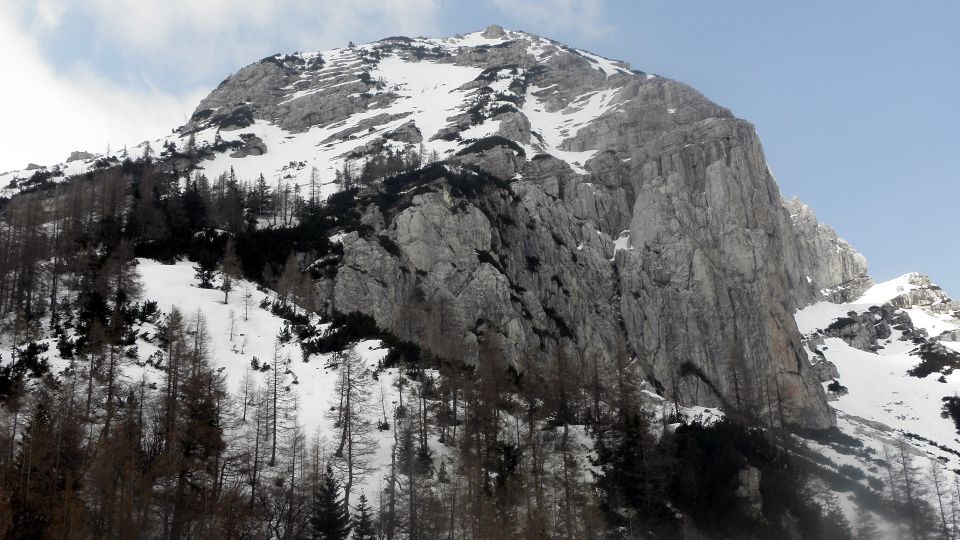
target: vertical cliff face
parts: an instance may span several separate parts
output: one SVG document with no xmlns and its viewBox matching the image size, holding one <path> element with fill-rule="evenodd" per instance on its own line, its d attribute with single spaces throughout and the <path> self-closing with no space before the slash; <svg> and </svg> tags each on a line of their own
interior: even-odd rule
<svg viewBox="0 0 960 540">
<path fill-rule="evenodd" d="M 634 372 L 661 394 L 687 404 L 716 405 L 769 423 L 824 427 L 834 422 L 819 382 L 809 366 L 791 313 L 817 298 L 817 288 L 833 287 L 858 273 L 856 256 L 834 262 L 826 253 L 829 239 L 809 238 L 809 222 L 792 218 L 768 169 L 754 128 L 687 86 L 535 36 L 495 28 L 484 33 L 433 40 L 397 38 L 349 50 L 274 58 L 239 71 L 203 102 L 186 129 L 199 133 L 236 121 L 266 140 L 267 155 L 292 148 L 285 139 L 270 142 L 268 130 L 278 130 L 290 140 L 313 140 L 322 182 L 350 159 L 362 161 L 389 148 L 418 148 L 436 155 L 441 162 L 410 176 L 362 189 L 355 201 L 364 227 L 342 231 L 343 256 L 334 275 L 317 285 L 332 310 L 368 312 L 384 327 L 438 355 L 470 362 L 502 362 L 544 378 L 562 361 L 579 375 L 613 380 L 626 371 Z M 282 170 L 296 181 L 304 176 L 301 167 Z"/>
<path fill-rule="evenodd" d="M 637 191 L 630 228 L 631 249 L 617 255 L 621 288 L 632 293 L 621 302 L 632 350 L 644 353 L 654 375 L 672 389 L 680 401 L 715 401 L 729 408 L 751 411 L 771 422 L 826 423 L 829 413 L 819 400 L 819 386 L 803 360 L 799 335 L 791 321 L 798 302 L 811 302 L 813 293 L 800 271 L 797 249 L 788 217 L 779 204 L 779 191 L 767 171 L 760 145 L 751 126 L 737 119 L 709 118 L 667 136 L 697 143 L 655 144 L 637 172 Z"/>
</svg>

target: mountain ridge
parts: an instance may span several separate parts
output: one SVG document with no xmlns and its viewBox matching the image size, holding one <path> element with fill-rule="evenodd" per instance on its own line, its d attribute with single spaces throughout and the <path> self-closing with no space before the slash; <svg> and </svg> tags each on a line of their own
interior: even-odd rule
<svg viewBox="0 0 960 540">
<path fill-rule="evenodd" d="M 571 347 L 575 357 L 619 351 L 640 358 L 655 385 L 694 403 L 712 405 L 735 402 L 731 360 L 711 361 L 741 347 L 735 341 L 761 339 L 745 349 L 766 357 L 744 360 L 767 374 L 755 386 L 785 386 L 780 395 L 796 402 L 780 407 L 781 420 L 829 424 L 829 411 L 807 371 L 777 371 L 773 349 L 802 361 L 798 335 L 791 332 L 790 304 L 810 303 L 817 293 L 798 275 L 793 235 L 752 127 L 682 83 L 604 65 L 576 51 L 530 35 L 494 32 L 496 43 L 473 44 L 441 46 L 442 40 L 391 40 L 297 59 L 273 57 L 242 69 L 204 100 L 185 131 L 209 130 L 212 122 L 231 129 L 236 118 L 264 119 L 292 133 L 331 126 L 358 115 L 386 123 L 354 124 L 372 136 L 341 129 L 328 144 L 352 146 L 336 155 L 382 149 L 366 145 L 379 134 L 391 132 L 413 118 L 426 150 L 451 163 L 475 166 L 499 178 L 515 181 L 526 219 L 579 248 L 578 255 L 605 252 L 622 231 L 630 231 L 625 249 L 613 249 L 613 275 L 608 268 L 609 253 L 588 269 L 570 259 L 550 235 L 534 243 L 528 232 L 519 236 L 489 218 L 518 212 L 490 199 L 470 224 L 459 225 L 442 198 L 424 195 L 409 200 L 413 207 L 392 218 L 369 210 L 363 218 L 400 246 L 399 258 L 362 238 L 344 237 L 344 266 L 331 285 L 331 304 L 336 311 L 366 311 L 385 327 L 444 355 L 463 350 L 471 358 L 480 344 L 469 320 L 480 317 L 493 326 L 482 331 L 508 363 L 520 366 L 536 350 Z M 726 316 L 710 307 L 711 316 L 681 315 L 675 303 L 688 303 L 697 312 L 735 292 L 721 311 L 762 314 L 737 331 L 716 323 L 707 336 L 657 336 L 661 324 L 700 327 L 708 320 L 719 322 Z M 449 297 L 452 311 L 420 328 L 408 328 L 393 299 L 425 296 Z M 488 251 L 521 270 L 511 276 L 479 261 L 470 251 Z M 495 137 L 511 140 L 524 151 L 494 144 L 482 151 L 456 155 L 473 142 Z M 757 387 L 742 406 L 762 411 L 773 422 L 772 403 Z M 472 302 L 474 282 L 499 291 L 499 300 L 480 307 Z M 446 253 L 423 249 L 422 233 L 432 228 L 445 231 L 444 238 L 429 239 L 429 245 L 462 244 Z M 553 269 L 569 269 L 552 276 L 526 270 L 525 258 L 548 262 Z M 604 283 L 627 294 L 575 289 L 570 283 Z M 403 265 L 424 273 L 427 286 L 403 280 Z M 401 109 L 438 86 L 429 108 Z M 509 301 L 513 284 L 538 294 Z M 677 346 L 687 349 L 684 375 L 678 375 Z M 435 109 L 452 94 L 456 97 L 441 119 Z M 550 329 L 571 336 L 544 340 L 537 334 Z M 743 196 L 743 189 L 769 193 L 762 200 Z M 772 244 L 751 231 L 757 227 L 776 237 Z M 662 294 L 675 287 L 691 291 L 689 297 Z M 453 238 L 475 237 L 478 229 L 495 242 Z M 647 268 L 640 279 L 622 267 Z M 464 265 L 468 269 L 451 273 L 437 269 Z M 340 168 L 329 166 L 320 178 L 327 179 Z M 418 82 L 404 77 L 411 72 L 425 74 Z M 572 300 L 557 303 L 563 288 Z M 759 301 L 770 307 L 740 309 Z M 759 260 L 773 261 L 773 274 Z M 688 268 L 688 261 L 700 261 L 700 268 Z M 370 267 L 385 273 L 368 277 Z M 620 304 L 617 309 L 587 307 Z M 672 219 L 681 227 L 663 228 Z M 621 323 L 628 334 L 618 338 Z M 722 240 L 714 232 L 728 229 Z"/>
<path fill-rule="evenodd" d="M 377 155 L 418 151 L 456 167 L 473 167 L 514 184 L 496 196 L 513 199 L 512 207 L 487 196 L 469 222 L 454 214 L 448 196 L 417 195 L 393 216 L 369 205 L 359 209 L 361 222 L 398 246 L 399 256 L 360 236 L 342 235 L 344 258 L 338 275 L 316 286 L 328 309 L 341 312 L 366 311 L 385 327 L 440 354 L 464 354 L 474 363 L 480 346 L 474 318 L 492 326 L 479 331 L 507 363 L 520 367 L 528 355 L 553 357 L 562 349 L 582 362 L 592 354 L 636 358 L 655 388 L 692 404 L 736 406 L 769 422 L 829 425 L 832 421 L 823 393 L 809 369 L 790 313 L 849 280 L 823 253 L 805 249 L 767 166 L 753 127 L 682 83 L 630 69 L 624 65 L 534 35 L 494 27 L 460 37 L 432 39 L 390 38 L 369 44 L 322 52 L 271 56 L 238 70 L 201 101 L 188 123 L 162 142 L 226 147 L 206 155 L 199 165 L 210 178 L 228 172 L 249 180 L 262 173 L 276 183 L 329 196 L 346 188 L 340 176 Z M 450 298 L 452 307 L 438 319 L 423 311 L 424 328 L 411 328 L 397 310 L 424 295 Z M 738 381 L 743 370 L 761 373 L 744 399 Z M 517 212 L 544 237 L 496 220 L 502 214 L 517 222 Z M 477 253 L 493 253 L 501 268 L 481 261 Z M 687 328 L 692 334 L 663 334 L 666 327 Z M 446 232 L 443 238 L 423 237 L 432 227 Z M 813 230 L 827 235 L 820 248 L 837 241 L 821 227 Z M 540 271 L 530 260 L 542 261 L 556 272 Z M 405 280 L 405 266 L 425 275 Z M 480 289 L 498 290 L 493 301 Z M 604 284 L 577 290 L 576 283 Z M 489 298 L 481 306 L 470 295 Z"/>
</svg>

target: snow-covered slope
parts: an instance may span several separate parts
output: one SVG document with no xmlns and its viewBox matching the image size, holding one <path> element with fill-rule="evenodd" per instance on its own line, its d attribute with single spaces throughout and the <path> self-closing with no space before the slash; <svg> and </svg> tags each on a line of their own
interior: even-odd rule
<svg viewBox="0 0 960 540">
<path fill-rule="evenodd" d="M 860 439 L 879 456 L 883 445 L 900 436 L 906 436 L 918 450 L 918 456 L 924 455 L 938 459 L 953 469 L 960 468 L 960 438 L 957 427 L 944 410 L 944 399 L 960 394 L 960 373 L 948 366 L 925 375 L 908 373 L 925 361 L 923 349 L 940 345 L 960 351 L 954 341 L 936 339 L 958 328 L 955 317 L 936 311 L 940 305 L 950 305 L 951 301 L 925 277 L 912 273 L 872 286 L 855 302 L 843 304 L 821 302 L 807 307 L 796 314 L 798 327 L 805 337 L 811 362 L 820 372 L 826 389 L 832 385 L 831 406 L 838 412 L 838 425 L 843 431 Z M 931 295 L 938 299 L 932 303 L 928 301 Z"/>
<path fill-rule="evenodd" d="M 147 320 L 134 325 L 136 340 L 118 360 L 117 382 L 128 387 L 162 388 L 167 378 L 165 351 L 157 336 L 160 323 L 175 309 L 180 310 L 189 333 L 195 332 L 199 317 L 208 336 L 207 354 L 215 369 L 224 377 L 227 389 L 236 401 L 253 391 L 268 391 L 273 381 L 273 357 L 279 357 L 282 427 L 286 433 L 298 427 L 309 441 L 320 441 L 325 448 L 336 445 L 340 433 L 329 413 L 337 404 L 336 384 L 341 373 L 336 354 L 304 354 L 303 342 L 294 337 L 286 341 L 277 338 L 290 326 L 285 319 L 274 314 L 266 304 L 277 299 L 277 294 L 244 280 L 236 280 L 226 303 L 222 290 L 199 288 L 194 265 L 186 260 L 168 264 L 141 258 L 136 266 L 143 287 L 140 302 L 157 302 L 159 311 Z M 368 466 L 358 477 L 355 492 L 365 494 L 375 508 L 379 504 L 384 476 L 388 470 L 400 418 L 398 407 L 405 406 L 412 416 L 418 404 L 412 393 L 426 379 L 403 378 L 403 391 L 398 384 L 402 367 L 384 367 L 383 362 L 389 350 L 381 341 L 366 339 L 347 346 L 360 358 L 374 377 L 369 391 L 370 407 L 364 418 L 375 427 L 371 436 L 375 447 Z M 47 337 L 36 342 L 49 348 L 40 355 L 49 362 L 51 374 L 59 376 L 77 368 L 76 359 L 63 358 L 58 351 L 57 338 Z M 594 444 L 582 426 L 571 426 L 571 443 L 581 470 L 588 474 Z M 456 458 L 455 448 L 440 441 L 437 433 L 431 430 L 427 438 L 435 460 L 451 461 Z M 252 419 L 242 424 L 233 418 L 225 428 L 234 435 L 249 439 Z M 689 417 L 716 414 L 704 408 L 683 408 L 682 412 Z M 330 323 L 320 323 L 315 314 L 308 314 L 311 323 L 317 326 L 321 335 L 330 329 Z M 9 342 L 0 341 L 0 358 L 10 358 Z M 418 377 L 438 379 L 437 370 L 427 369 L 419 372 Z M 384 418 L 390 426 L 380 430 L 379 421 Z M 238 403 L 232 410 L 237 414 L 244 407 Z M 255 364 L 261 369 L 250 369 Z"/>
<path fill-rule="evenodd" d="M 952 368 L 960 366 L 960 354 L 950 358 L 950 349 L 960 351 L 960 344 L 938 338 L 951 338 L 960 321 L 945 308 L 955 304 L 924 276 L 912 273 L 872 286 L 852 303 L 819 302 L 800 310 L 795 317 L 811 362 L 823 382 L 837 416 L 837 427 L 843 435 L 824 439 L 815 436 L 804 442 L 838 473 L 866 488 L 889 494 L 890 487 L 886 465 L 896 453 L 897 441 L 905 441 L 915 465 L 926 471 L 931 466 L 939 467 L 946 473 L 960 469 L 960 426 L 945 408 L 946 401 L 960 394 L 960 373 Z M 857 496 L 846 488 L 833 488 L 850 523 L 857 523 Z M 901 537 L 900 523 L 875 515 L 883 537 Z M 945 365 L 927 363 L 930 358 L 945 360 Z M 930 374 L 915 369 L 921 365 L 930 366 Z M 934 494 L 928 493 L 932 506 L 939 503 Z"/>
<path fill-rule="evenodd" d="M 258 388 L 269 388 L 273 377 L 272 368 L 251 369 L 252 361 L 261 366 L 271 366 L 275 353 L 280 359 L 284 425 L 289 432 L 296 422 L 309 440 L 335 441 L 338 433 L 327 413 L 335 403 L 335 386 L 339 375 L 334 354 L 315 354 L 305 357 L 299 340 L 293 338 L 284 344 L 276 339 L 287 324 L 285 320 L 261 306 L 262 302 L 274 299 L 274 292 L 257 290 L 256 285 L 239 279 L 226 304 L 221 290 L 198 288 L 193 265 L 185 261 L 170 265 L 147 259 L 139 259 L 137 267 L 143 284 L 142 302 L 157 302 L 160 312 L 151 322 L 143 322 L 136 327 L 137 341 L 119 361 L 118 381 L 133 388 L 142 383 L 149 387 L 162 387 L 166 379 L 164 351 L 156 336 L 158 323 L 176 307 L 180 310 L 189 329 L 194 329 L 197 315 L 202 316 L 209 339 L 208 356 L 225 379 L 227 391 L 238 398 Z M 379 340 L 363 340 L 351 347 L 371 371 L 377 373 L 371 393 L 371 403 L 376 412 L 368 419 L 375 426 L 382 409 L 393 422 L 393 412 L 400 403 L 396 381 L 399 375 L 398 368 L 381 369 L 381 363 L 388 351 Z M 364 491 L 375 504 L 379 497 L 380 472 L 390 463 L 390 450 L 394 442 L 393 429 L 372 431 L 376 447 L 372 462 L 372 472 L 363 479 L 370 488 Z M 50 361 L 52 374 L 59 375 L 74 365 L 59 355 L 55 337 L 37 341 L 50 347 L 41 355 Z M 445 447 L 432 435 L 429 441 L 439 456 L 446 456 Z M 5 340 L 0 348 L 2 358 L 10 358 L 9 343 Z M 251 386 L 245 393 L 242 387 L 246 376 L 252 377 Z M 231 424 L 233 430 L 245 430 L 246 424 Z M 321 332 L 328 328 L 329 324 L 320 324 Z M 250 302 L 243 301 L 246 294 L 250 294 Z M 436 373 L 428 372 L 424 376 L 433 377 Z"/>
<path fill-rule="evenodd" d="M 633 73 L 627 65 L 571 48 L 534 35 L 491 27 L 485 31 L 437 39 L 388 38 L 374 43 L 325 51 L 268 57 L 229 78 L 199 105 L 190 122 L 173 134 L 148 142 L 156 153 L 171 144 L 182 150 L 192 138 L 200 148 L 220 145 L 201 166 L 207 176 L 213 178 L 233 168 L 240 180 L 254 180 L 262 173 L 271 184 L 279 180 L 303 187 L 314 177 L 324 197 L 339 188 L 332 181 L 347 162 L 358 168 L 367 156 L 385 150 L 413 149 L 445 159 L 476 140 L 503 132 L 502 124 L 510 112 L 521 110 L 534 137 L 526 146 L 529 156 L 544 152 L 565 160 L 578 172 L 595 151 L 570 151 L 563 142 L 616 106 L 618 92 Z M 548 88 L 526 87 L 527 68 L 515 63 L 522 56 L 528 65 L 557 61 L 562 54 L 592 65 L 599 80 L 610 79 L 603 90 L 587 89 L 576 95 L 558 95 Z M 141 157 L 146 143 L 134 148 L 115 149 L 109 154 L 38 169 L 42 173 L 55 173 L 54 180 L 89 171 L 105 158 Z M 0 173 L 0 188 L 11 194 L 38 170 L 19 170 Z M 506 68 L 491 72 L 481 68 L 492 54 L 501 54 Z"/>
</svg>

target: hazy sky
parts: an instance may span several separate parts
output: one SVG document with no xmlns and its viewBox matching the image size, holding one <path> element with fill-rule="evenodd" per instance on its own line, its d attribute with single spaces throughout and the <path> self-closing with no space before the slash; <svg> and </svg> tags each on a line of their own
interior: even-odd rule
<svg viewBox="0 0 960 540">
<path fill-rule="evenodd" d="M 0 0 L 0 69 L 6 81 L 0 87 L 0 170 L 63 160 L 73 148 L 95 151 L 162 135 L 186 120 L 198 100 L 231 72 L 259 58 L 281 51 L 316 50 L 395 35 L 445 35 L 470 31 L 495 23 L 540 34 L 629 63 L 635 68 L 682 80 L 757 126 L 771 167 L 785 195 L 799 195 L 819 216 L 868 257 L 873 275 L 880 281 L 912 270 L 926 273 L 956 296 L 960 296 L 960 105 L 960 1 L 825 0 L 786 1 L 690 0 L 474 0 L 111 0 Z"/>
</svg>

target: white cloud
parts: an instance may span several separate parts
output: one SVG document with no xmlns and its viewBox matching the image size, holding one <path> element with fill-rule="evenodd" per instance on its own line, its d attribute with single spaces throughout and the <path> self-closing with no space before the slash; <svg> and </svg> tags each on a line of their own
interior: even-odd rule
<svg viewBox="0 0 960 540">
<path fill-rule="evenodd" d="M 350 40 L 361 42 L 400 33 L 414 35 L 435 33 L 440 6 L 445 0 L 133 0 L 0 0 L 0 71 L 10 75 L 0 89 L 0 100 L 5 106 L 0 133 L 0 171 L 21 168 L 29 162 L 46 163 L 60 162 L 73 150 L 103 151 L 108 143 L 115 147 L 164 135 L 184 121 L 205 92 L 196 88 L 221 80 L 231 70 L 272 53 L 287 50 L 314 50 L 344 45 Z M 90 21 L 88 27 L 79 28 L 80 38 L 94 43 L 97 51 L 107 51 L 115 64 L 95 69 L 86 58 L 75 59 L 71 70 L 56 69 L 45 53 L 55 53 L 60 63 L 71 55 L 62 50 L 45 51 L 43 41 L 68 24 L 78 25 L 77 20 Z M 173 77 L 175 92 L 161 91 L 149 81 Z"/>
<path fill-rule="evenodd" d="M 72 150 L 104 151 L 107 144 L 119 145 L 134 143 L 168 133 L 171 128 L 182 123 L 200 97 L 200 92 L 188 92 L 181 96 L 172 96 L 153 90 L 129 90 L 80 69 L 60 74 L 49 66 L 40 52 L 36 39 L 26 33 L 12 20 L 0 17 L 0 48 L 4 53 L 0 66 L 5 74 L 13 74 L 0 88 L 0 101 L 4 106 L 0 136 L 0 171 L 22 168 L 29 162 L 52 163 L 63 161 Z"/>
<path fill-rule="evenodd" d="M 45 30 L 52 29 L 59 26 L 66 11 L 67 6 L 60 0 L 39 0 L 36 2 L 35 15 L 33 23 L 34 27 L 40 30 Z"/>
<path fill-rule="evenodd" d="M 601 21 L 603 14 L 603 0 L 490 0 L 494 7 L 512 17 L 531 25 L 529 31 L 549 34 L 561 32 L 570 33 L 586 38 L 598 38 L 609 30 Z"/>
<path fill-rule="evenodd" d="M 224 62 L 239 66 L 273 53 L 288 51 L 276 48 L 283 47 L 300 50 L 313 50 L 345 45 L 350 40 L 361 42 L 399 33 L 422 34 L 435 32 L 441 0 L 247 0 L 240 2 L 229 0 L 92 0 L 83 7 L 97 22 L 97 39 L 102 46 L 122 46 L 142 54 L 147 64 L 172 64 L 189 76 L 212 76 L 208 69 L 221 69 Z"/>
</svg>

